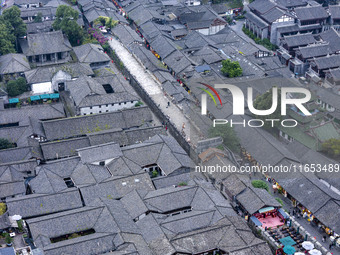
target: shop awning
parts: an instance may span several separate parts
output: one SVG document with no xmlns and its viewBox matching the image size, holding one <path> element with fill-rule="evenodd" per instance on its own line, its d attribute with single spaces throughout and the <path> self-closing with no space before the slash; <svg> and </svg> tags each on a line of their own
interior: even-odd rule
<svg viewBox="0 0 340 255">
<path fill-rule="evenodd" d="M 289 246 L 285 246 L 283 249 L 283 251 L 287 254 L 294 254 L 296 250 L 295 249 L 294 247 L 287 245 Z"/>
<path fill-rule="evenodd" d="M 289 245 L 292 246 L 296 244 L 296 242 L 289 236 L 279 239 L 280 243 L 285 246 Z"/>
<path fill-rule="evenodd" d="M 49 99 L 50 98 L 50 94 L 43 94 L 39 96 L 41 97 L 39 98 L 44 99 Z"/>
<path fill-rule="evenodd" d="M 279 208 L 278 211 L 285 219 L 288 219 L 289 217 L 287 213 L 286 214 L 282 208 Z"/>
<path fill-rule="evenodd" d="M 263 213 L 274 210 L 274 207 L 265 207 L 267 208 L 263 208 L 259 210 L 259 213 Z"/>
<path fill-rule="evenodd" d="M 54 94 L 50 94 L 50 98 L 52 99 L 59 98 L 59 93 L 52 93 Z"/>
<path fill-rule="evenodd" d="M 255 225 L 258 226 L 262 226 L 262 224 L 255 216 L 251 216 L 250 219 L 251 220 L 252 220 Z"/>
<path fill-rule="evenodd" d="M 17 98 L 11 98 L 13 99 L 9 99 L 9 103 L 18 103 L 19 101 L 19 99 Z"/>
<path fill-rule="evenodd" d="M 41 99 L 40 96 L 32 96 L 30 97 L 31 101 L 41 100 L 39 99 Z"/>
</svg>

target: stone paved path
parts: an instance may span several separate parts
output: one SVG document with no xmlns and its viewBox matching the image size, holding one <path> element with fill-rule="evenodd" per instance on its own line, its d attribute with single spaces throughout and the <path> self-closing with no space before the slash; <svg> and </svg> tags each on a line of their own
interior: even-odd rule
<svg viewBox="0 0 340 255">
<path fill-rule="evenodd" d="M 120 59 L 124 64 L 124 65 L 140 84 L 147 92 L 151 96 L 154 101 L 165 114 L 170 117 L 170 121 L 176 126 L 179 131 L 184 131 L 186 139 L 190 139 L 190 143 L 196 144 L 198 140 L 202 139 L 202 134 L 192 121 L 184 114 L 182 109 L 178 105 L 170 103 L 170 105 L 168 108 L 168 103 L 171 99 L 167 96 L 166 96 L 162 90 L 161 85 L 134 57 L 122 44 L 113 37 L 110 37 L 113 39 L 108 41 L 110 45 Z"/>
</svg>

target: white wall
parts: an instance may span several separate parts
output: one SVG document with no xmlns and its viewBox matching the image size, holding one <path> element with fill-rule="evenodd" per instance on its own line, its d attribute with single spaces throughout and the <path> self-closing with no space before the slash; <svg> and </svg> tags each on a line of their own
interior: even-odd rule
<svg viewBox="0 0 340 255">
<path fill-rule="evenodd" d="M 53 92 L 52 85 L 52 83 L 50 82 L 46 82 L 44 83 L 38 83 L 32 84 L 31 88 L 33 93 L 34 94 L 51 93 Z"/>
<path fill-rule="evenodd" d="M 92 106 L 92 110 L 90 107 L 84 107 L 80 108 L 80 115 L 84 115 L 95 114 L 99 113 L 112 112 L 126 108 L 131 108 L 135 106 L 135 105 L 138 101 L 136 100 L 131 102 L 131 101 L 119 104 L 119 103 L 110 104 L 106 105 L 96 106 Z"/>
<path fill-rule="evenodd" d="M 53 90 L 58 91 L 58 83 L 67 82 L 65 81 L 70 81 L 72 79 L 71 75 L 61 70 L 60 70 L 53 76 L 52 81 L 52 86 Z"/>
<path fill-rule="evenodd" d="M 212 26 L 209 28 L 207 28 L 196 30 L 202 34 L 207 35 L 211 35 L 215 34 L 224 28 L 225 28 L 225 25 L 220 25 L 216 26 Z"/>
<path fill-rule="evenodd" d="M 35 3 L 33 4 L 24 4 L 20 5 L 20 8 L 26 8 L 39 7 L 39 3 Z"/>
</svg>

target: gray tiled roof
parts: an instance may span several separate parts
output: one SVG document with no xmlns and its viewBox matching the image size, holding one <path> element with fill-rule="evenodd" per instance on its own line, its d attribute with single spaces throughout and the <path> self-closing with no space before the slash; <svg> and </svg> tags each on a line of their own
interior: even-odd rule
<svg viewBox="0 0 340 255">
<path fill-rule="evenodd" d="M 315 58 L 312 60 L 310 61 L 314 62 L 318 69 L 321 70 L 333 68 L 336 68 L 340 66 L 340 56 L 338 55 L 330 55 L 323 57 Z"/>
<path fill-rule="evenodd" d="M 82 116 L 51 121 L 44 121 L 43 124 L 47 139 L 50 140 L 60 139 L 78 136 L 97 131 L 115 128 L 128 128 L 135 127 L 143 125 L 144 122 L 148 122 L 152 121 L 152 116 L 148 107 L 136 107 L 138 108 L 126 109 L 115 112 L 105 113 L 92 115 Z M 66 126 L 68 127 L 67 129 L 63 128 Z"/>
<path fill-rule="evenodd" d="M 59 176 L 55 173 L 51 171 L 45 169 L 41 169 L 43 170 L 40 170 L 37 176 L 29 182 L 29 184 L 33 193 L 42 194 L 50 194 L 59 192 L 63 191 L 67 189 L 67 186 L 65 182 L 62 177 Z"/>
<path fill-rule="evenodd" d="M 313 35 L 309 33 L 307 34 L 301 34 L 288 36 L 284 36 L 284 40 L 286 44 L 290 47 L 304 46 L 310 44 L 315 43 L 316 41 Z"/>
<path fill-rule="evenodd" d="M 91 145 L 96 145 L 103 144 L 109 142 L 114 142 L 122 146 L 139 143 L 152 137 L 158 134 L 166 134 L 165 129 L 161 126 L 155 126 L 153 127 L 146 127 L 134 128 L 127 130 L 123 130 L 120 128 L 114 129 L 110 129 L 97 132 L 87 134 L 90 141 Z"/>
<path fill-rule="evenodd" d="M 297 51 L 297 55 L 301 55 L 304 59 L 307 59 L 315 57 L 325 56 L 331 52 L 330 48 L 328 44 L 315 44 L 304 47 L 299 47 Z"/>
<path fill-rule="evenodd" d="M 21 195 L 25 194 L 26 190 L 24 182 L 24 180 L 20 181 L 10 182 L 3 183 L 0 183 L 0 193 L 1 198 L 11 197 L 17 195 Z"/>
<path fill-rule="evenodd" d="M 153 72 L 160 70 L 163 71 L 167 71 L 166 67 L 163 65 L 161 61 L 156 58 L 150 50 L 146 49 L 144 45 L 134 44 L 133 43 L 130 47 L 132 52 L 134 53 L 147 69 Z"/>
<path fill-rule="evenodd" d="M 21 54 L 15 54 L 11 53 L 4 55 L 0 56 L 0 74 L 4 74 L 21 73 L 30 70 L 30 66 L 27 59 L 25 55 Z"/>
<path fill-rule="evenodd" d="M 82 138 L 77 138 L 58 141 L 55 141 L 43 143 L 40 144 L 43 155 L 45 160 L 49 160 L 53 159 L 62 158 L 68 156 L 72 156 L 77 155 L 77 154 L 76 150 L 82 148 L 90 146 L 90 141 L 85 137 L 80 137 Z"/>
<path fill-rule="evenodd" d="M 44 20 L 46 21 L 39 22 L 27 23 L 26 25 L 27 29 L 27 33 L 36 33 L 47 32 L 51 31 L 53 22 L 55 22 L 52 20 Z"/>
<path fill-rule="evenodd" d="M 182 234 L 177 236 L 171 240 L 171 243 L 179 253 L 181 252 L 193 254 L 215 249 L 217 247 L 221 250 L 230 254 L 234 254 L 235 255 L 240 252 L 243 252 L 248 255 L 259 254 L 270 254 L 271 252 L 269 247 L 263 240 L 255 238 L 249 229 L 245 230 L 236 230 L 227 218 L 224 218 L 212 226 Z"/>
<path fill-rule="evenodd" d="M 105 62 L 109 62 L 110 60 L 109 55 L 105 54 L 103 49 L 99 44 L 95 44 L 90 43 L 79 46 L 73 48 L 73 49 L 80 63 L 90 63 Z"/>
<path fill-rule="evenodd" d="M 211 38 L 200 33 L 196 31 L 190 31 L 188 35 L 184 38 L 185 40 L 185 45 L 189 48 L 202 48 L 203 46 L 210 45 L 215 45 L 215 43 Z"/>
<path fill-rule="evenodd" d="M 300 173 L 295 173 L 297 174 L 287 176 L 287 175 L 282 176 L 282 174 L 273 174 L 273 176 L 288 193 L 307 208 L 313 213 L 314 213 L 324 206 L 327 201 L 331 199 L 331 198 L 327 193 L 322 190 L 322 187 L 327 187 L 318 180 L 316 184 L 310 180 Z M 331 190 L 327 189 L 328 193 L 331 193 Z"/>
<path fill-rule="evenodd" d="M 333 230 L 338 232 L 340 229 L 340 217 L 339 219 L 340 211 L 340 202 L 338 201 L 328 201 L 324 206 L 315 213 L 314 214 L 318 219 L 319 221 L 328 226 Z M 333 213 L 328 213 L 330 212 L 335 212 Z"/>
<path fill-rule="evenodd" d="M 265 20 L 270 23 L 274 22 L 278 19 L 282 17 L 284 15 L 289 15 L 286 12 L 279 8 L 276 7 L 272 9 L 266 13 L 262 15 L 262 18 Z"/>
<path fill-rule="evenodd" d="M 49 214 L 82 207 L 82 204 L 79 192 L 75 189 L 71 189 L 64 192 L 59 193 L 55 194 L 47 195 L 34 194 L 16 198 L 11 198 L 6 200 L 6 204 L 8 209 L 9 214 L 12 216 L 17 214 L 23 217 L 23 218 L 40 216 L 45 214 Z"/>
<path fill-rule="evenodd" d="M 155 37 L 156 37 L 161 34 L 161 32 L 157 27 L 152 21 L 148 21 L 140 26 L 140 28 L 144 37 L 149 41 L 153 41 Z"/>
<path fill-rule="evenodd" d="M 56 104 L 47 104 L 36 106 L 27 106 L 20 108 L 16 108 L 6 109 L 0 112 L 0 124 L 4 124 L 13 123 L 19 122 L 19 126 L 29 125 L 30 121 L 29 116 L 39 120 L 61 118 L 65 116 L 64 109 L 63 111 L 63 106 L 60 102 Z"/>
<path fill-rule="evenodd" d="M 177 49 L 174 46 L 165 36 L 159 35 L 159 36 L 155 38 L 151 44 L 152 48 L 163 58 L 165 58 L 169 55 L 174 51 Z"/>
<path fill-rule="evenodd" d="M 97 254 L 110 251 L 115 248 L 116 244 L 114 237 L 116 233 L 118 233 L 119 229 L 110 211 L 104 206 L 98 207 L 86 207 L 69 211 L 27 220 L 29 226 L 36 245 L 43 248 L 46 254 L 62 254 L 71 249 L 73 254 L 80 252 L 83 254 Z M 54 243 L 51 243 L 50 238 L 81 231 L 88 229 L 94 229 L 96 233 L 76 238 Z"/>
<path fill-rule="evenodd" d="M 84 255 L 97 254 L 101 254 L 105 252 L 111 251 L 115 246 L 113 241 L 116 234 L 104 233 L 94 233 L 94 234 L 81 237 L 65 241 L 62 243 L 55 243 L 48 246 L 44 248 L 44 254 L 47 255 L 74 254 L 80 253 Z"/>
<path fill-rule="evenodd" d="M 130 19 L 131 19 L 139 26 L 153 19 L 153 15 L 146 9 L 145 8 L 145 7 L 141 5 L 130 11 L 128 11 L 128 15 Z"/>
<path fill-rule="evenodd" d="M 294 10 L 298 19 L 302 21 L 308 20 L 321 19 L 325 19 L 329 16 L 325 8 L 320 5 L 316 6 L 312 6 L 295 8 Z"/>
<path fill-rule="evenodd" d="M 247 187 L 237 175 L 233 174 L 223 180 L 223 184 L 225 188 L 225 190 L 229 192 L 232 196 L 235 196 L 239 194 L 247 188 Z"/>
<path fill-rule="evenodd" d="M 35 34 L 28 34 L 26 39 L 21 40 L 20 43 L 23 51 L 26 56 L 32 56 L 46 54 L 61 52 L 67 52 L 73 50 L 67 38 L 63 34 L 60 30 L 58 31 Z"/>
<path fill-rule="evenodd" d="M 80 159 L 79 157 L 69 157 L 61 160 L 51 161 L 46 164 L 42 165 L 37 168 L 37 176 L 31 180 L 30 180 L 29 184 L 33 192 L 39 194 L 47 194 L 56 193 L 67 189 L 67 185 L 65 183 L 64 178 L 69 178 L 74 170 L 78 164 Z"/>
<path fill-rule="evenodd" d="M 34 159 L 31 160 L 14 162 L 5 163 L 0 165 L 0 183 L 5 183 L 10 182 L 21 181 L 27 178 L 35 175 L 35 168 L 37 165 L 37 161 Z M 31 172 L 30 174 L 27 172 Z"/>
<path fill-rule="evenodd" d="M 124 196 L 120 201 L 122 202 L 125 208 L 131 216 L 134 219 L 146 212 L 148 211 L 148 209 L 145 205 L 141 197 L 136 190 L 134 190 Z"/>
<path fill-rule="evenodd" d="M 93 146 L 79 149 L 77 151 L 83 163 L 90 163 L 97 162 L 122 156 L 123 155 L 120 148 L 119 144 L 112 142 L 110 143 L 109 143 L 98 145 Z"/>
<path fill-rule="evenodd" d="M 25 71 L 25 76 L 29 84 L 35 83 L 46 82 L 51 82 L 53 77 L 57 72 L 62 71 L 68 73 L 73 78 L 77 78 L 81 76 L 82 75 L 90 76 L 94 75 L 94 73 L 89 65 L 90 64 L 80 63 L 66 63 L 68 64 L 59 65 L 55 65 L 47 67 L 39 67 L 30 71 L 26 72 Z"/>
<path fill-rule="evenodd" d="M 95 95 L 105 95 L 106 93 L 102 85 L 94 79 L 90 77 L 86 76 L 81 76 L 81 77 L 75 80 L 67 81 L 66 83 L 66 87 L 70 92 L 71 96 L 75 102 L 76 106 L 82 106 L 82 103 L 84 99 L 88 96 Z"/>
<path fill-rule="evenodd" d="M 117 36 L 118 36 L 124 45 L 130 45 L 131 43 L 138 42 L 142 43 L 143 41 L 141 37 L 133 30 L 128 26 L 127 25 L 119 24 L 112 29 L 112 33 Z"/>
<path fill-rule="evenodd" d="M 149 210 L 158 212 L 163 213 L 182 208 L 190 207 L 193 199 L 197 190 L 197 187 L 180 187 L 176 188 L 171 187 L 165 188 L 160 190 L 150 191 L 144 198 L 145 203 Z"/>
<path fill-rule="evenodd" d="M 331 47 L 332 52 L 336 52 L 340 51 L 340 36 L 338 32 L 333 28 L 330 29 L 319 34 L 320 38 L 324 41 L 329 43 L 330 49 Z"/>
<path fill-rule="evenodd" d="M 13 2 L 17 5 L 26 4 L 30 3 L 33 4 L 37 4 L 40 2 L 37 0 L 16 0 Z M 45 4 L 49 1 L 48 0 L 45 0 L 41 1 L 43 4 Z"/>
<path fill-rule="evenodd" d="M 0 138 L 4 138 L 8 140 L 13 143 L 15 143 L 20 147 L 28 146 L 28 137 L 33 134 L 32 130 L 30 126 L 14 126 L 16 127 L 1 128 L 0 131 Z"/>
<path fill-rule="evenodd" d="M 118 199 L 122 197 L 126 194 L 136 189 L 153 190 L 154 188 L 152 182 L 148 173 L 144 173 L 135 175 L 112 180 L 103 182 L 93 185 L 80 188 L 82 194 L 86 205 L 90 205 L 93 203 L 94 199 L 99 198 Z"/>
<path fill-rule="evenodd" d="M 185 70 L 186 68 L 191 67 L 191 63 L 185 55 L 179 51 L 174 51 L 174 52 L 164 59 L 164 62 L 177 74 Z"/>
<path fill-rule="evenodd" d="M 340 5 L 329 5 L 329 11 L 331 15 L 331 18 L 334 19 L 340 19 Z"/>
<path fill-rule="evenodd" d="M 4 163 L 13 162 L 17 161 L 28 160 L 35 157 L 39 157 L 39 155 L 37 152 L 33 151 L 33 148 L 28 146 L 29 147 L 19 147 L 8 149 L 0 150 L 0 163 Z"/>
<path fill-rule="evenodd" d="M 307 1 L 305 0 L 276 0 L 276 1 L 278 4 L 287 8 L 292 8 L 296 7 L 305 6 L 307 5 Z"/>
<path fill-rule="evenodd" d="M 249 4 L 249 6 L 250 10 L 254 10 L 261 14 L 263 14 L 267 12 L 276 6 L 277 5 L 273 2 L 268 0 L 256 0 Z"/>
<path fill-rule="evenodd" d="M 251 215 L 256 212 L 260 209 L 264 207 L 270 206 L 277 207 L 281 207 L 281 204 L 276 201 L 274 197 L 265 190 L 264 189 L 260 189 L 252 188 L 249 187 L 240 194 L 236 196 L 236 198 L 239 202 Z"/>
<path fill-rule="evenodd" d="M 190 173 L 185 173 L 183 174 L 178 174 L 169 176 L 161 177 L 160 177 L 153 179 L 153 183 L 157 190 L 158 189 L 169 187 L 174 185 L 178 185 L 181 183 L 188 183 L 191 179 Z"/>
<path fill-rule="evenodd" d="M 221 53 L 215 50 L 211 47 L 209 46 L 205 46 L 193 54 L 192 58 L 196 59 L 196 63 L 199 59 L 199 62 L 203 64 L 205 62 L 206 64 L 210 64 L 218 62 L 223 60 L 224 58 L 219 54 Z"/>
<path fill-rule="evenodd" d="M 122 148 L 122 152 L 125 159 L 129 160 L 134 163 L 137 168 L 131 170 L 139 172 L 142 168 L 148 165 L 157 164 L 165 175 L 169 175 L 179 169 L 184 168 L 188 169 L 194 165 L 191 160 L 185 152 L 181 150 L 177 150 L 178 143 L 172 138 L 167 137 L 162 135 L 157 137 L 161 138 L 160 142 L 151 142 L 147 140 L 143 143 L 134 145 L 127 146 Z"/>
<path fill-rule="evenodd" d="M 264 28 L 269 26 L 270 25 L 253 13 L 249 12 L 248 14 L 248 11 L 245 15 L 246 19 L 250 20 L 252 22 L 258 26 L 260 28 Z"/>
<path fill-rule="evenodd" d="M 32 17 L 32 18 L 38 14 L 39 12 L 43 14 L 41 15 L 44 17 L 46 17 L 51 20 L 52 19 L 56 16 L 57 7 L 46 6 L 48 7 L 43 6 L 45 7 L 34 8 L 36 7 L 26 8 L 22 8 L 20 14 L 21 18 L 25 18 Z M 50 31 L 51 30 L 47 31 L 50 32 Z"/>
</svg>

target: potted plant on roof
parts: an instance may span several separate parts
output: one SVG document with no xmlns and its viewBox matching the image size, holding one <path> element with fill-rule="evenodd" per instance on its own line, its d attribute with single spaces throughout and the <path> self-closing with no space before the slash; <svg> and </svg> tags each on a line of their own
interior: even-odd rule
<svg viewBox="0 0 340 255">
<path fill-rule="evenodd" d="M 12 238 L 9 233 L 6 233 L 5 240 L 7 246 L 10 247 L 12 246 Z"/>
</svg>

